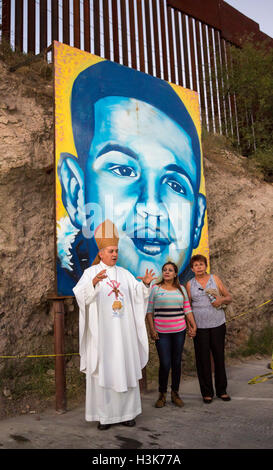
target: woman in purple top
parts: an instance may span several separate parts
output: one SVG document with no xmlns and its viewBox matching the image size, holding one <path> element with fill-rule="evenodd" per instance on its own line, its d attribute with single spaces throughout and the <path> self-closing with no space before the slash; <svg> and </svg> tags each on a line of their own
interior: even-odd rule
<svg viewBox="0 0 273 470">
<path fill-rule="evenodd" d="M 215 374 L 215 383 L 216 395 L 224 401 L 229 401 L 231 397 L 226 393 L 227 383 L 224 352 L 226 327 L 225 322 L 225 313 L 221 306 L 230 303 L 232 299 L 231 295 L 218 277 L 207 273 L 207 259 L 202 255 L 196 255 L 191 258 L 190 265 L 195 277 L 188 282 L 186 286 L 189 298 L 197 327 L 197 331 L 194 340 L 197 372 L 202 396 L 205 403 L 211 403 L 213 398 L 214 393 L 212 380 L 211 359 L 210 353 L 212 352 L 214 362 Z M 217 289 L 220 295 L 212 296 L 205 291 L 209 289 Z"/>
<path fill-rule="evenodd" d="M 158 409 L 166 405 L 166 397 L 169 373 L 172 369 L 171 398 L 172 402 L 177 406 L 182 407 L 183 403 L 178 393 L 181 374 L 181 361 L 186 332 L 187 323 L 189 325 L 191 337 L 195 336 L 196 327 L 187 294 L 186 289 L 180 285 L 178 278 L 178 268 L 173 262 L 166 262 L 162 268 L 162 280 L 154 286 L 150 295 L 147 313 L 147 318 L 151 337 L 155 340 L 160 363 L 159 370 L 159 397 L 155 405 Z"/>
</svg>

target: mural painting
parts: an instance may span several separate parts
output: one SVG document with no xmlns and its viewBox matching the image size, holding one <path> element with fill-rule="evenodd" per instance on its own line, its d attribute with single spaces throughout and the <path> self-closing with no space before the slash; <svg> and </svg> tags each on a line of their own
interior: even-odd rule
<svg viewBox="0 0 273 470">
<path fill-rule="evenodd" d="M 94 236 L 104 220 L 109 219 L 115 224 L 119 238 L 119 256 L 117 264 L 131 271 L 134 276 L 140 275 L 146 268 L 153 269 L 160 275 L 162 266 L 168 259 L 178 264 L 181 283 L 186 282 L 192 275 L 189 265 L 190 257 L 197 252 L 209 257 L 205 187 L 202 160 L 200 113 L 197 93 L 149 75 L 54 41 L 55 95 L 56 246 L 56 278 L 58 295 L 72 295 L 72 289 L 86 268 L 90 266 L 96 257 L 98 250 Z"/>
</svg>

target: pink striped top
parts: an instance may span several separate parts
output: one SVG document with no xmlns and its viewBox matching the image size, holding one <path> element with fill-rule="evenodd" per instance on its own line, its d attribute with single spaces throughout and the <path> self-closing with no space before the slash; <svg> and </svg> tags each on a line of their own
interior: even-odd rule
<svg viewBox="0 0 273 470">
<path fill-rule="evenodd" d="M 154 318 L 155 331 L 162 333 L 174 333 L 182 331 L 186 328 L 185 316 L 192 312 L 187 293 L 185 288 L 181 286 L 184 296 L 184 298 L 178 289 L 169 291 L 162 288 L 161 286 L 155 285 L 152 289 L 149 300 L 147 313 L 152 313 Z"/>
</svg>

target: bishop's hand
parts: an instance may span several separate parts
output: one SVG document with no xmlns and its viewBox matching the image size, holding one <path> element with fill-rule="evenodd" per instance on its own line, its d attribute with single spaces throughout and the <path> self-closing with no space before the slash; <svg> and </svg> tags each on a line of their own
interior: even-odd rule
<svg viewBox="0 0 273 470">
<path fill-rule="evenodd" d="M 137 279 L 141 279 L 144 284 L 148 286 L 150 286 L 150 284 L 153 280 L 157 278 L 157 276 L 151 268 L 150 272 L 147 268 L 146 271 L 146 272 L 144 277 L 142 277 L 138 276 Z"/>
<path fill-rule="evenodd" d="M 95 288 L 96 284 L 97 284 L 104 279 L 107 278 L 106 271 L 106 269 L 105 269 L 101 271 L 94 277 L 92 283 L 93 281 L 93 285 Z"/>
</svg>

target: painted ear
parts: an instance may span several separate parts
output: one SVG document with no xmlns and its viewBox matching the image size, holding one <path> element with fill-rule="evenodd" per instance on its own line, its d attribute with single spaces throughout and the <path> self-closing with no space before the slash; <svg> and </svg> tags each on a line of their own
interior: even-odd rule
<svg viewBox="0 0 273 470">
<path fill-rule="evenodd" d="M 81 229 L 85 222 L 85 212 L 84 207 L 85 203 L 84 196 L 84 177 L 83 172 L 78 163 L 77 159 L 73 155 L 66 153 L 61 153 L 57 171 L 62 189 L 62 198 L 63 204 L 69 216 L 71 221 L 76 228 Z"/>
<path fill-rule="evenodd" d="M 204 195 L 200 193 L 199 193 L 197 201 L 197 212 L 195 229 L 194 234 L 193 247 L 196 248 L 198 247 L 200 240 L 202 229 L 204 224 L 204 220 L 206 209 L 206 199 Z"/>
</svg>

